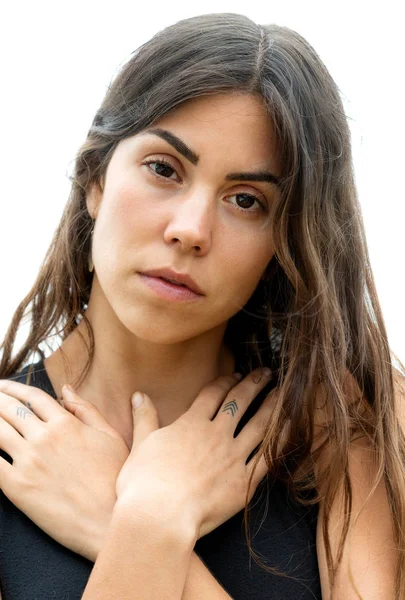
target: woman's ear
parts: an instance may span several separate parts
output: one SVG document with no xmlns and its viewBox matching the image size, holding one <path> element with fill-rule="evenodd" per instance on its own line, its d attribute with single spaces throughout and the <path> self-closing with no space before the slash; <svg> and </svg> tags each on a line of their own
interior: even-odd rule
<svg viewBox="0 0 405 600">
<path fill-rule="evenodd" d="M 87 209 L 89 214 L 94 221 L 97 217 L 103 194 L 103 190 L 99 182 L 94 182 L 91 186 L 86 194 L 86 201 Z"/>
</svg>

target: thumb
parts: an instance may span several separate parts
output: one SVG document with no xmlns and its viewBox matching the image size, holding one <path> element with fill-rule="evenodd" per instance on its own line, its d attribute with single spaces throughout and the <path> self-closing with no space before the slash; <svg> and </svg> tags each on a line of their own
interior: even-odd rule
<svg viewBox="0 0 405 600">
<path fill-rule="evenodd" d="M 148 395 L 140 392 L 135 392 L 132 396 L 131 400 L 133 413 L 133 423 L 134 429 L 133 438 L 132 451 L 136 449 L 146 438 L 151 433 L 159 428 L 159 421 L 156 409 Z"/>
<path fill-rule="evenodd" d="M 113 437 L 121 438 L 121 436 L 116 431 L 108 422 L 98 409 L 91 403 L 85 400 L 69 385 L 65 384 L 62 388 L 63 405 L 65 409 L 77 418 L 84 424 L 99 430 Z"/>
</svg>

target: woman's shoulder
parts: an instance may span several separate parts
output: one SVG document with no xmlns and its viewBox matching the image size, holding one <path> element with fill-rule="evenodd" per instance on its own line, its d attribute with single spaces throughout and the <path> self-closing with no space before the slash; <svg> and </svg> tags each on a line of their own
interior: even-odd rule
<svg viewBox="0 0 405 600">
<path fill-rule="evenodd" d="M 42 358 L 36 362 L 32 362 L 26 365 L 17 372 L 6 378 L 7 379 L 39 388 L 47 393 L 56 399 L 57 397 L 49 378 Z"/>
</svg>

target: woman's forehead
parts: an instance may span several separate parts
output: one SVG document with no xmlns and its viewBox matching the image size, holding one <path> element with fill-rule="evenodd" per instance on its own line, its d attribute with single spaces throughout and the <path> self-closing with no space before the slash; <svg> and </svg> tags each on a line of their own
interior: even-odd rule
<svg viewBox="0 0 405 600">
<path fill-rule="evenodd" d="M 156 121 L 149 127 L 134 136 L 135 141 L 149 139 L 156 135 L 167 141 L 196 166 L 202 158 L 209 156 L 231 162 L 240 161 L 242 166 L 261 166 L 274 172 L 278 171 L 276 145 L 272 119 L 260 96 L 255 94 L 221 94 L 201 97 L 189 100 Z"/>
</svg>

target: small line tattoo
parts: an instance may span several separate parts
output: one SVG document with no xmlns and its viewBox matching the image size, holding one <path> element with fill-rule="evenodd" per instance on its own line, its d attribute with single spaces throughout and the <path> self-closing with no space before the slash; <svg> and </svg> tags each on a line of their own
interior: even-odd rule
<svg viewBox="0 0 405 600">
<path fill-rule="evenodd" d="M 238 406 L 236 401 L 234 400 L 231 401 L 226 403 L 222 411 L 223 412 L 227 412 L 231 414 L 233 418 L 234 414 L 238 411 Z"/>
<path fill-rule="evenodd" d="M 33 415 L 32 411 L 24 407 L 17 407 L 17 416 L 19 416 L 24 419 L 28 416 L 30 417 Z"/>
<path fill-rule="evenodd" d="M 33 409 L 32 404 L 30 402 L 26 402 L 21 400 L 19 401 L 31 411 L 34 412 Z"/>
</svg>

